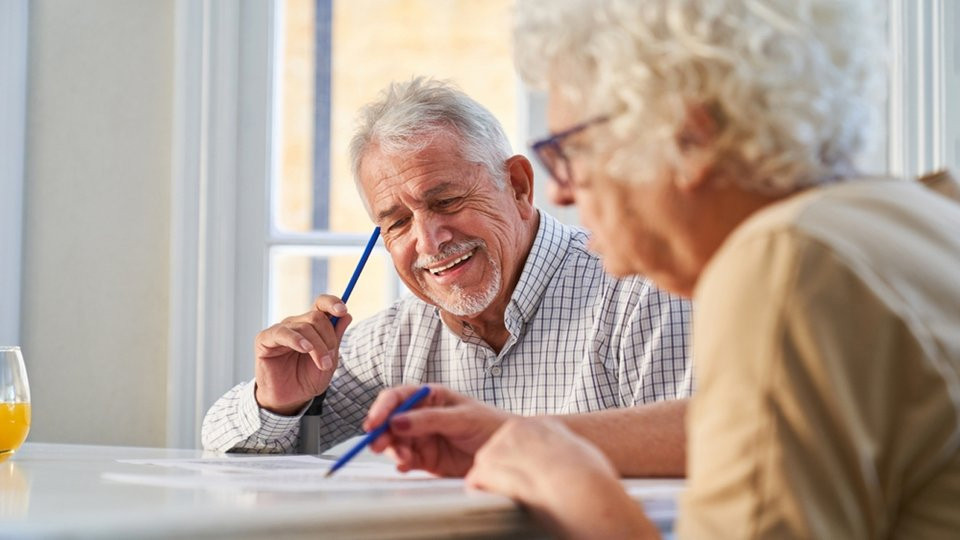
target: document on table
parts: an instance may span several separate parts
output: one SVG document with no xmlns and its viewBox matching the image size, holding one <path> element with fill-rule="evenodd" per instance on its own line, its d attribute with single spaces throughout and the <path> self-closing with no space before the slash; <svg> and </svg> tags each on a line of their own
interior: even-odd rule
<svg viewBox="0 0 960 540">
<path fill-rule="evenodd" d="M 314 456 L 285 456 L 230 457 L 187 459 L 117 460 L 121 463 L 144 466 L 144 472 L 120 473 L 104 473 L 104 480 L 169 487 L 230 487 L 268 491 L 320 492 L 343 491 L 371 491 L 399 489 L 463 489 L 463 479 L 442 479 L 421 471 L 401 473 L 390 463 L 374 461 L 355 461 L 332 477 L 323 477 L 335 460 Z"/>
<path fill-rule="evenodd" d="M 400 473 L 390 462 L 355 460 L 331 478 L 323 477 L 335 459 L 305 455 L 284 455 L 280 456 L 232 456 L 192 459 L 142 459 L 117 461 L 143 469 L 128 473 L 105 473 L 101 476 L 107 480 L 132 484 L 199 489 L 233 489 L 276 492 L 395 492 L 399 490 L 433 490 L 447 493 L 465 491 L 464 480 L 438 478 L 422 471 Z M 678 499 L 685 486 L 684 479 L 623 479 L 623 486 L 633 498 L 641 502 L 651 519 L 669 522 L 675 518 Z"/>
</svg>

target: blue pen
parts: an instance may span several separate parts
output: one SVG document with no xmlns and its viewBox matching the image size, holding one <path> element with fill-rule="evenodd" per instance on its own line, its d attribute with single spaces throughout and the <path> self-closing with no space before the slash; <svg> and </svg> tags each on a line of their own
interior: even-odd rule
<svg viewBox="0 0 960 540">
<path fill-rule="evenodd" d="M 345 304 L 349 298 L 376 242 L 379 236 L 380 228 L 378 225 L 374 230 L 369 239 L 362 255 L 355 269 L 340 300 Z M 340 318 L 335 316 L 330 318 L 331 323 L 335 328 Z"/>
<path fill-rule="evenodd" d="M 410 409 L 428 395 L 430 391 L 429 386 L 423 386 L 392 411 L 383 423 L 371 431 L 360 441 L 336 461 L 326 474 L 325 478 L 333 475 L 336 471 L 342 467 L 358 453 L 386 431 L 392 418 L 397 414 L 404 412 Z"/>
</svg>

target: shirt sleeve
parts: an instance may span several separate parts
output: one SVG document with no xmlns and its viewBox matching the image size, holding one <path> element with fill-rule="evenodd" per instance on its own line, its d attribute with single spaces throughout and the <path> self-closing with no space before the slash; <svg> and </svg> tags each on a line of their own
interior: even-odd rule
<svg viewBox="0 0 960 540">
<path fill-rule="evenodd" d="M 854 272 L 822 244 L 787 230 L 745 239 L 712 262 L 697 288 L 694 345 L 699 384 L 688 413 L 688 489 L 684 494 L 678 531 L 681 538 L 865 538 L 881 536 L 885 512 L 876 453 L 890 432 L 883 401 L 896 385 L 884 341 L 863 336 L 897 335 L 894 319 Z"/>
<path fill-rule="evenodd" d="M 318 434 L 316 451 L 321 452 L 351 437 L 363 434 L 362 423 L 370 406 L 378 394 L 385 386 L 382 381 L 380 362 L 384 361 L 383 350 L 371 350 L 369 341 L 363 342 L 358 346 L 351 345 L 347 353 L 342 352 L 342 364 L 327 391 L 321 414 L 317 416 L 304 417 L 304 421 L 316 422 L 316 428 L 307 430 Z"/>
<path fill-rule="evenodd" d="M 220 398 L 208 411 L 202 424 L 201 437 L 204 449 L 223 452 L 270 453 L 290 453 L 295 449 L 298 441 L 300 419 L 306 407 L 296 415 L 290 416 L 277 415 L 259 407 L 254 396 L 255 381 L 251 380 L 237 385 Z"/>
<path fill-rule="evenodd" d="M 303 430 L 300 422 L 312 422 L 309 432 L 318 434 L 318 440 L 301 446 L 320 452 L 350 437 L 362 434 L 361 424 L 368 408 L 384 385 L 382 375 L 389 348 L 388 337 L 398 321 L 396 305 L 378 315 L 360 322 L 346 333 L 340 349 L 340 364 L 328 390 L 319 416 L 303 416 L 308 407 L 291 416 L 279 416 L 259 407 L 254 396 L 254 381 L 239 384 L 230 390 L 209 409 L 202 424 L 201 437 L 204 449 L 225 452 L 258 453 L 294 453 L 301 447 L 300 435 Z"/>
<path fill-rule="evenodd" d="M 617 354 L 621 399 L 624 406 L 631 406 L 663 400 L 682 399 L 690 396 L 693 388 L 693 368 L 688 349 L 688 331 L 691 314 L 690 302 L 658 288 L 646 279 L 636 278 L 629 289 L 624 292 L 622 301 L 626 303 L 626 320 L 620 322 L 622 330 L 614 332 L 620 334 L 620 345 Z"/>
</svg>

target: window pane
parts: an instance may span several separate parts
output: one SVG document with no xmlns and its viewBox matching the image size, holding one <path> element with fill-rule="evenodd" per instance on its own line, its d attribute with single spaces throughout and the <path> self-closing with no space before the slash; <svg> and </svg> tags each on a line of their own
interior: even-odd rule
<svg viewBox="0 0 960 540">
<path fill-rule="evenodd" d="M 277 228 L 288 231 L 305 232 L 313 229 L 313 211 L 314 207 L 313 188 L 314 98 L 316 22 L 316 0 L 287 0 L 281 10 L 283 30 L 278 44 L 281 49 L 279 100 L 279 155 L 277 189 L 271 190 L 279 200 L 272 201 L 273 222 Z"/>
<path fill-rule="evenodd" d="M 279 229 L 291 231 L 328 230 L 340 232 L 365 232 L 372 225 L 356 192 L 350 170 L 348 148 L 357 109 L 374 98 L 390 82 L 423 75 L 450 80 L 494 112 L 511 138 L 516 133 L 517 88 L 510 50 L 510 0 L 333 0 L 289 0 L 285 3 L 281 91 L 281 159 L 274 222 Z"/>
<path fill-rule="evenodd" d="M 341 296 L 362 254 L 363 248 L 341 247 L 277 247 L 270 250 L 269 289 L 270 293 L 268 320 L 271 325 L 288 316 L 304 313 L 312 308 L 314 299 L 318 294 L 327 293 Z M 356 321 L 362 320 L 381 310 L 397 296 L 399 284 L 390 259 L 385 250 L 378 248 L 372 252 L 348 302 L 350 311 Z"/>
</svg>

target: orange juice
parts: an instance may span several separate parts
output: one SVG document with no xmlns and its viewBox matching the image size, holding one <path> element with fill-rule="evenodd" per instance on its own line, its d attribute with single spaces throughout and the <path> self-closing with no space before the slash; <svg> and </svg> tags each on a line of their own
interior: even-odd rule
<svg viewBox="0 0 960 540">
<path fill-rule="evenodd" d="M 30 424 L 31 411 L 29 403 L 4 403 L 0 402 L 0 457 L 18 448 L 26 438 Z"/>
</svg>

